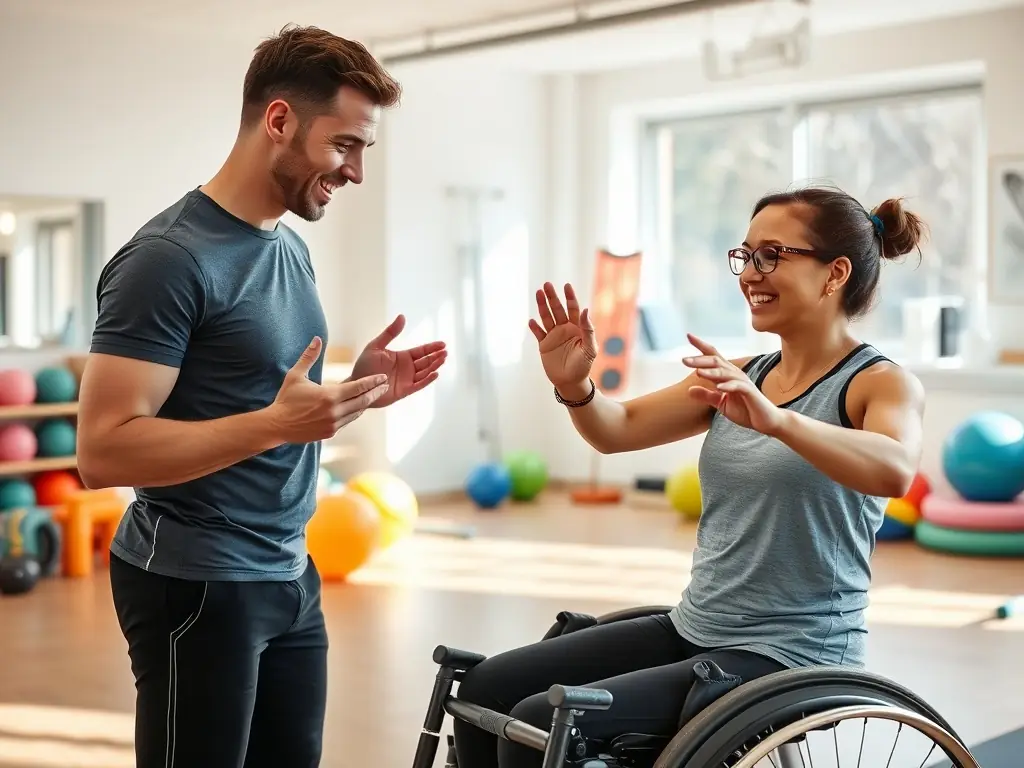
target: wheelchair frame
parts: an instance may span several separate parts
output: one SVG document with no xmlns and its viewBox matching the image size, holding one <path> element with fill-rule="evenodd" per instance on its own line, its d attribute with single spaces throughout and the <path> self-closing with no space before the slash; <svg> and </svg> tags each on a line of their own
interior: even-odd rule
<svg viewBox="0 0 1024 768">
<path fill-rule="evenodd" d="M 554 684 L 546 693 L 554 715 L 548 732 L 511 717 L 459 699 L 451 693 L 464 674 L 487 658 L 480 654 L 439 645 L 433 651 L 433 661 L 439 666 L 413 761 L 413 768 L 433 768 L 446 714 L 507 740 L 521 744 L 543 753 L 543 768 L 630 768 L 639 759 L 646 767 L 657 750 L 653 768 L 753 768 L 761 758 L 774 753 L 773 764 L 782 768 L 801 768 L 805 765 L 799 745 L 809 731 L 833 728 L 839 721 L 855 717 L 879 717 L 904 723 L 931 736 L 957 768 L 980 768 L 965 745 L 942 716 L 914 693 L 885 677 L 854 668 L 827 666 L 787 669 L 740 685 L 707 706 L 671 737 L 628 733 L 613 740 L 609 754 L 588 755 L 588 742 L 576 721 L 588 711 L 609 709 L 613 704 L 612 694 L 605 690 Z M 610 613 L 592 620 L 587 627 L 669 612 L 668 606 L 646 606 Z M 453 738 L 448 736 L 446 768 L 459 768 Z M 554 624 L 543 639 L 575 630 Z M 749 753 L 737 751 L 750 745 Z"/>
</svg>

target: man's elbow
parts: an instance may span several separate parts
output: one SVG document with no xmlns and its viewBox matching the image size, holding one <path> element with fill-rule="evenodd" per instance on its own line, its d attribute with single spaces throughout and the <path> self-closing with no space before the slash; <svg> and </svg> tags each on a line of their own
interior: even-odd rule
<svg viewBox="0 0 1024 768">
<path fill-rule="evenodd" d="M 104 472 L 97 461 L 87 459 L 83 456 L 79 456 L 77 468 L 83 485 L 87 490 L 97 490 L 112 487 L 113 483 L 109 482 Z"/>
<path fill-rule="evenodd" d="M 77 448 L 77 470 L 82 482 L 86 489 L 97 490 L 115 486 L 105 462 L 104 463 L 102 449 L 91 442 L 83 440 L 80 433 Z"/>
</svg>

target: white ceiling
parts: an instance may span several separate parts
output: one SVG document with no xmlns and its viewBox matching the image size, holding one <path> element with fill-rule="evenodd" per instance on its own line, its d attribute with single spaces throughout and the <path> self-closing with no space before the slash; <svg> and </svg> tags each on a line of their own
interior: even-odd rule
<svg viewBox="0 0 1024 768">
<path fill-rule="evenodd" d="M 486 24 L 497 17 L 573 7 L 573 0 L 306 0 L 73 0 L 0 0 L 0 14 L 98 23 L 141 31 L 152 29 L 207 38 L 229 39 L 254 44 L 289 22 L 315 24 L 372 44 L 379 39 L 418 35 L 425 30 L 456 26 Z M 534 71 L 602 69 L 693 55 L 714 24 L 714 33 L 752 31 L 754 20 L 768 0 L 754 6 L 710 13 L 694 13 L 594 32 L 544 40 L 473 54 L 474 60 Z M 1023 4 L 1024 0 L 811 0 L 811 15 L 815 36 L 989 10 Z M 649 6 L 670 0 L 640 0 Z M 581 0 L 585 4 L 605 0 Z"/>
<path fill-rule="evenodd" d="M 100 22 L 197 34 L 211 34 L 254 39 L 265 37 L 289 22 L 323 26 L 347 37 L 364 39 L 402 35 L 414 30 L 474 22 L 510 12 L 530 12 L 564 4 L 557 0 L 143 0 L 0 0 L 0 11 L 27 15 Z"/>
</svg>

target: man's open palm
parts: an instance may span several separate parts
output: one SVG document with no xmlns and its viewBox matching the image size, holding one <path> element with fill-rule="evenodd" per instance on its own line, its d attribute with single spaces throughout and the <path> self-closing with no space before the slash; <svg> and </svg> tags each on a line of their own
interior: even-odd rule
<svg viewBox="0 0 1024 768">
<path fill-rule="evenodd" d="M 376 374 L 386 374 L 388 378 L 388 389 L 385 394 L 375 401 L 371 407 L 384 407 L 421 390 L 437 379 L 439 369 L 446 360 L 447 352 L 444 342 L 435 341 L 409 349 L 396 351 L 387 348 L 404 329 L 406 321 L 404 315 L 399 314 L 396 319 L 365 347 L 355 362 L 351 376 L 353 380 Z"/>
</svg>

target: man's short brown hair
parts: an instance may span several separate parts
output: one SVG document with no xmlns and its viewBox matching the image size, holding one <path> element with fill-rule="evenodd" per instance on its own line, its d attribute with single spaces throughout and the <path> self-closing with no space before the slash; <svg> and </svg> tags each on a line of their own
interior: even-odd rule
<svg viewBox="0 0 1024 768">
<path fill-rule="evenodd" d="M 332 102 L 341 87 L 347 86 L 359 91 L 380 107 L 387 108 L 397 104 L 401 95 L 401 86 L 361 43 L 339 37 L 317 27 L 288 25 L 273 37 L 263 41 L 256 49 L 244 80 L 242 122 L 246 124 L 258 120 L 270 102 L 279 98 L 287 100 L 297 111 L 314 113 Z"/>
</svg>

